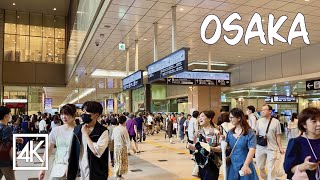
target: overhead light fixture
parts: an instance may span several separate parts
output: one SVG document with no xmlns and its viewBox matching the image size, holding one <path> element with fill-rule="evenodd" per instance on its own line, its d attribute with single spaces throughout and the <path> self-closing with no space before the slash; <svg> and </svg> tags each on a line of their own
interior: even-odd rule
<svg viewBox="0 0 320 180">
<path fill-rule="evenodd" d="M 195 65 L 208 65 L 208 62 L 191 62 L 193 63 L 189 63 L 188 66 Z M 217 66 L 225 66 L 223 67 L 230 66 L 228 64 L 224 63 L 213 63 L 210 65 Z"/>
<path fill-rule="evenodd" d="M 305 0 L 305 2 L 309 2 L 311 0 Z"/>
<path fill-rule="evenodd" d="M 56 11 L 56 8 L 53 8 L 54 11 Z"/>
<path fill-rule="evenodd" d="M 180 7 L 180 11 L 183 11 L 185 9 L 181 8 Z"/>
<path fill-rule="evenodd" d="M 69 102 L 71 104 L 72 104 L 88 95 L 97 90 L 95 89 L 97 88 L 89 88 L 85 90 L 80 94 L 80 95 Z"/>
<path fill-rule="evenodd" d="M 144 39 L 145 42 L 147 39 Z"/>
<path fill-rule="evenodd" d="M 300 81 L 301 82 L 297 82 L 300 84 L 304 83 Z"/>
<path fill-rule="evenodd" d="M 265 50 L 261 48 L 260 50 L 262 51 Z"/>
<path fill-rule="evenodd" d="M 233 36 L 235 34 L 231 33 L 230 35 Z"/>
<path fill-rule="evenodd" d="M 3 102 L 6 103 L 26 103 L 29 101 L 26 99 L 3 99 Z"/>
<path fill-rule="evenodd" d="M 191 71 L 208 71 L 208 69 L 194 69 Z M 210 72 L 224 72 L 224 70 L 210 70 Z"/>
<path fill-rule="evenodd" d="M 15 3 L 11 4 L 14 6 L 17 4 Z"/>
<path fill-rule="evenodd" d="M 104 78 L 109 77 L 122 78 L 127 77 L 127 75 L 126 71 L 109 70 L 100 69 L 96 69 L 91 75 L 91 77 L 98 78 Z M 129 71 L 129 75 L 133 73 L 132 70 L 130 73 Z"/>
</svg>

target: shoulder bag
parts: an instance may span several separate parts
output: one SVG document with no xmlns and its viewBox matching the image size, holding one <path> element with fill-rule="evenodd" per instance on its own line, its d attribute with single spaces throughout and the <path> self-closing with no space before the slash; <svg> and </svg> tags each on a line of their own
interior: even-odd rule
<svg viewBox="0 0 320 180">
<path fill-rule="evenodd" d="M 272 116 L 268 124 L 266 131 L 266 135 L 265 136 L 257 135 L 257 144 L 261 146 L 267 146 L 267 136 L 269 129 L 272 119 Z"/>
<path fill-rule="evenodd" d="M 241 134 L 238 138 L 233 148 L 232 149 L 232 150 L 229 156 L 226 157 L 226 164 L 228 167 L 231 163 L 231 157 L 234 150 L 238 142 L 242 135 L 242 132 Z"/>
</svg>

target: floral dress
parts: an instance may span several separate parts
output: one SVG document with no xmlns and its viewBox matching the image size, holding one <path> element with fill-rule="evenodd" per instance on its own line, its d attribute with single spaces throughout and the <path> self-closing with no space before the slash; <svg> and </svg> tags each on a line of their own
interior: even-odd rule
<svg viewBox="0 0 320 180">
<path fill-rule="evenodd" d="M 207 164 L 204 166 L 200 166 L 198 163 L 199 167 L 199 177 L 203 180 L 218 180 L 219 176 L 219 170 L 221 163 L 220 155 L 217 153 L 210 152 L 210 157 Z M 212 127 L 207 135 L 204 130 L 205 129 L 200 129 L 196 134 L 195 139 L 196 145 L 198 141 L 199 142 L 208 143 L 210 147 L 215 147 L 219 145 L 220 143 L 220 133 L 218 129 L 213 128 Z"/>
</svg>

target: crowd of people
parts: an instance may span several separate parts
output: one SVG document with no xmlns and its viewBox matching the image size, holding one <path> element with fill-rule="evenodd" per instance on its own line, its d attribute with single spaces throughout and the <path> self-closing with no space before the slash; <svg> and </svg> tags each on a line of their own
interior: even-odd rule
<svg viewBox="0 0 320 180">
<path fill-rule="evenodd" d="M 293 113 L 290 121 L 287 126 L 289 142 L 286 151 L 283 147 L 281 139 L 282 132 L 281 123 L 273 113 L 271 105 L 264 105 L 261 109 L 261 118 L 257 113 L 255 107 L 249 105 L 245 113 L 237 107 L 228 112 L 222 109 L 216 125 L 214 121 L 215 113 L 211 110 L 199 112 L 195 110 L 192 114 L 176 113 L 165 114 L 159 113 L 130 113 L 102 115 L 103 109 L 99 102 L 87 101 L 82 105 L 82 114 L 78 118 L 76 106 L 72 104 L 66 104 L 56 113 L 52 116 L 46 113 L 41 113 L 30 115 L 12 116 L 9 108 L 0 106 L 0 180 L 4 175 L 7 180 L 15 179 L 15 175 L 12 169 L 12 135 L 16 133 L 29 134 L 27 133 L 49 134 L 49 152 L 44 157 L 54 155 L 54 161 L 49 175 L 50 179 L 101 179 L 107 179 L 109 172 L 109 162 L 113 169 L 115 176 L 119 179 L 128 172 L 128 155 L 140 153 L 138 144 L 144 141 L 147 135 L 151 136 L 164 130 L 166 139 L 173 143 L 173 134 L 184 144 L 186 135 L 186 147 L 190 150 L 191 159 L 195 162 L 192 175 L 198 177 L 202 180 L 214 180 L 219 178 L 222 165 L 222 150 L 221 143 L 225 141 L 228 145 L 225 161 L 226 166 L 225 173 L 230 180 L 245 179 L 252 180 L 261 178 L 268 180 L 274 180 L 282 169 L 289 179 L 302 179 L 320 180 L 319 160 L 320 156 L 320 109 L 311 107 L 305 109 L 299 114 Z M 21 151 L 30 138 L 17 139 L 17 150 Z M 39 171 L 39 179 L 44 179 L 46 171 Z M 279 165 L 279 159 L 282 155 L 284 160 Z"/>
<path fill-rule="evenodd" d="M 229 112 L 221 111 L 218 123 L 214 125 L 213 120 L 216 114 L 212 111 L 204 111 L 200 113 L 195 110 L 192 115 L 196 122 L 193 127 L 189 121 L 188 133 L 189 135 L 187 147 L 192 155 L 195 162 L 195 167 L 192 175 L 200 177 L 203 180 L 214 180 L 219 178 L 219 174 L 222 163 L 221 144 L 223 140 L 229 145 L 226 151 L 226 164 L 225 173 L 230 180 L 246 179 L 251 180 L 260 179 L 256 170 L 259 170 L 261 179 L 269 180 L 273 180 L 280 176 L 287 176 L 287 179 L 300 180 L 308 179 L 313 180 L 320 180 L 320 160 L 320 109 L 311 107 L 304 109 L 299 115 L 294 112 L 288 126 L 288 132 L 289 142 L 286 150 L 283 148 L 281 138 L 282 133 L 280 121 L 273 116 L 272 107 L 269 105 L 263 105 L 260 118 L 252 105 L 248 106 L 245 114 L 240 108 L 234 108 Z M 256 163 L 253 163 L 254 158 Z"/>
</svg>

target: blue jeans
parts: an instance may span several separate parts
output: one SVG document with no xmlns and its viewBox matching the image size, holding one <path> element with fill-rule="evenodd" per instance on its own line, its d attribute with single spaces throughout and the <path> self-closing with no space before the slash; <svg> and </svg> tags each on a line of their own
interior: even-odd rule
<svg viewBox="0 0 320 180">
<path fill-rule="evenodd" d="M 184 130 L 183 129 L 179 129 L 179 136 L 181 141 L 184 140 Z"/>
</svg>

